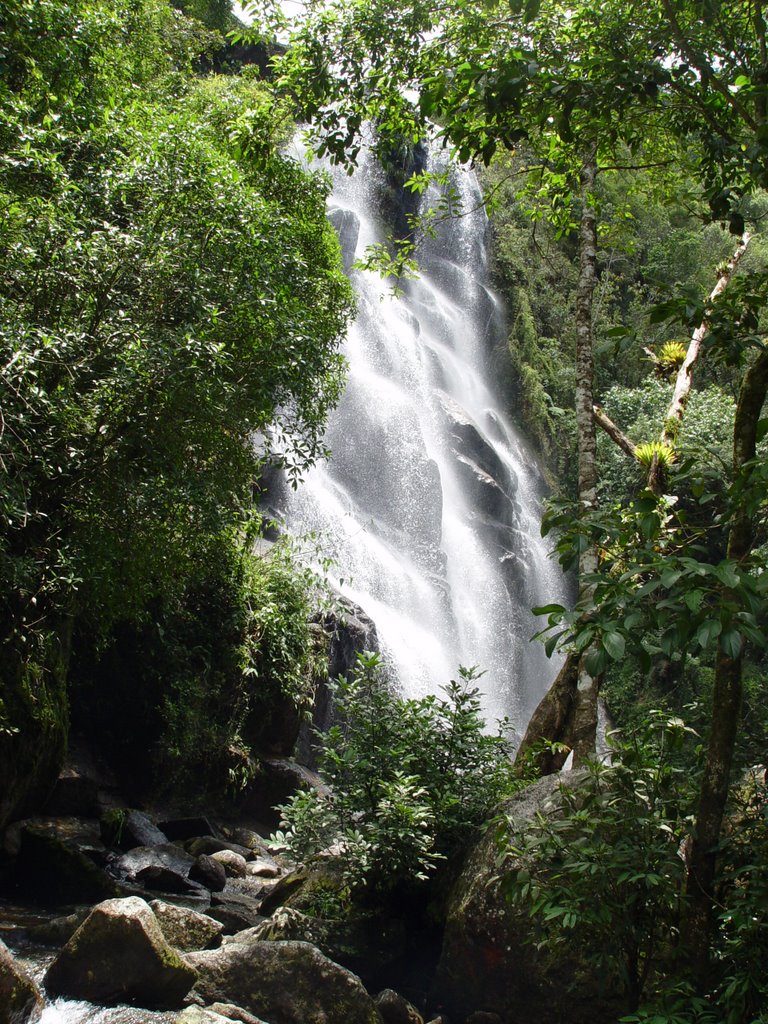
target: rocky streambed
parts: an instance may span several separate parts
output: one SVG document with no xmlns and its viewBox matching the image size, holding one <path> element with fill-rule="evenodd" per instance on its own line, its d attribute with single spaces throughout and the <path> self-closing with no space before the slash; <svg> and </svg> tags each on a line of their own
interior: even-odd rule
<svg viewBox="0 0 768 1024">
<path fill-rule="evenodd" d="M 334 883 L 332 865 L 320 865 L 309 874 L 274 854 L 261 831 L 199 817 L 155 821 L 137 809 L 112 809 L 98 819 L 70 815 L 32 818 L 12 825 L 5 834 L 4 901 L 0 902 L 0 1024 L 20 1024 L 41 1019 L 46 1024 L 223 1024 L 227 1021 L 274 1024 L 372 1024 L 423 1021 L 422 1015 L 395 991 L 370 991 L 348 965 L 357 966 L 370 984 L 409 948 L 406 930 L 374 915 L 326 923 L 304 912 Z"/>
</svg>

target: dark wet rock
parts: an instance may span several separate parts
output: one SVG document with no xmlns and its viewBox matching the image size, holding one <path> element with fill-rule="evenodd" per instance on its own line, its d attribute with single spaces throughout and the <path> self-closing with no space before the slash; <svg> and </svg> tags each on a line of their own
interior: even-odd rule
<svg viewBox="0 0 768 1024">
<path fill-rule="evenodd" d="M 43 1002 L 41 994 L 35 982 L 16 961 L 4 943 L 0 940 L 0 1024 L 26 1024 L 36 1019 L 42 1010 Z"/>
<path fill-rule="evenodd" d="M 333 206 L 328 212 L 328 218 L 335 230 L 339 239 L 345 273 L 349 275 L 352 269 L 360 230 L 360 219 L 353 211 Z"/>
<path fill-rule="evenodd" d="M 194 991 L 207 1002 L 220 1001 L 233 1003 L 276 1024 L 382 1024 L 382 1019 L 359 978 L 330 960 L 312 945 L 302 942 L 254 942 L 232 943 L 214 951 L 188 954 L 185 959 L 200 975 Z"/>
<path fill-rule="evenodd" d="M 223 866 L 228 878 L 244 878 L 246 875 L 247 862 L 245 857 L 240 854 L 228 849 L 225 849 L 211 854 L 211 858 Z"/>
<path fill-rule="evenodd" d="M 148 1008 L 172 1008 L 180 1005 L 195 981 L 195 972 L 166 942 L 158 922 L 148 904 L 137 896 L 106 901 L 96 906 L 58 955 L 46 973 L 45 986 L 49 995 L 76 998 L 109 1005 L 119 1002 L 127 1002 Z"/>
<path fill-rule="evenodd" d="M 297 741 L 295 756 L 297 761 L 313 770 L 317 769 L 317 735 L 325 732 L 333 725 L 334 717 L 332 691 L 327 681 L 342 677 L 349 678 L 354 670 L 358 654 L 368 651 L 376 652 L 380 649 L 375 624 L 361 608 L 348 600 L 339 596 L 334 610 L 320 614 L 311 626 L 320 631 L 327 654 L 328 664 L 327 677 L 321 677 L 315 680 L 311 719 L 302 722 Z"/>
<path fill-rule="evenodd" d="M 289 907 L 281 907 L 261 924 L 245 933 L 227 938 L 224 943 L 255 940 L 274 941 L 304 941 L 316 946 L 324 955 L 360 976 L 366 984 L 374 984 L 376 978 L 399 960 L 407 946 L 409 937 L 406 923 L 377 914 L 360 914 L 350 919 L 338 920 L 326 919 Z"/>
<path fill-rule="evenodd" d="M 469 457 L 458 455 L 454 463 L 465 489 L 470 496 L 473 507 L 479 509 L 481 513 L 504 522 L 512 521 L 514 508 L 512 496 L 506 491 L 500 482 Z"/>
<path fill-rule="evenodd" d="M 71 914 L 54 918 L 40 923 L 27 929 L 27 934 L 32 941 L 45 945 L 56 946 L 62 946 L 67 942 L 89 914 L 89 909 L 85 908 Z"/>
<path fill-rule="evenodd" d="M 231 935 L 259 924 L 264 919 L 261 910 L 261 898 L 230 892 L 218 894 L 212 893 L 209 915 L 223 924 L 225 935 Z"/>
<path fill-rule="evenodd" d="M 226 887 L 226 873 L 224 867 L 210 856 L 205 854 L 200 854 L 195 859 L 189 870 L 190 879 L 198 882 L 213 892 L 221 892 Z"/>
<path fill-rule="evenodd" d="M 274 809 L 279 805 L 285 803 L 296 793 L 302 790 L 314 789 L 324 795 L 328 795 L 329 789 L 318 774 L 293 760 L 286 758 L 271 758 L 262 760 L 260 773 L 250 787 L 242 806 L 242 810 L 276 826 L 279 820 L 279 815 Z"/>
<path fill-rule="evenodd" d="M 180 873 L 164 866 L 155 864 L 146 867 L 136 872 L 134 879 L 142 888 L 155 892 L 180 895 L 185 894 L 201 894 L 205 887 Z"/>
<path fill-rule="evenodd" d="M 102 868 L 107 858 L 107 852 L 100 838 L 97 822 L 74 818 L 35 818 L 17 824 L 14 828 L 15 834 L 8 840 L 15 852 L 14 880 L 20 892 L 32 896 L 38 901 L 55 905 L 65 903 L 92 903 L 118 894 L 119 890 L 114 880 Z"/>
<path fill-rule="evenodd" d="M 555 957 L 537 949 L 531 939 L 533 926 L 527 907 L 515 907 L 506 900 L 498 867 L 498 825 L 492 826 L 474 847 L 450 896 L 442 951 L 432 992 L 433 1002 L 445 1008 L 450 1017 L 462 1018 L 480 1011 L 497 1015 L 504 1021 L 530 1020 L 542 1024 L 599 1024 L 616 1020 L 626 1005 L 617 1001 L 605 977 L 599 977 L 587 966 L 588 954 L 583 939 Z M 540 814 L 546 816 L 558 814 L 560 785 L 577 786 L 584 775 L 577 771 L 546 777 L 503 803 L 501 811 L 513 821 L 510 840 Z"/>
<path fill-rule="evenodd" d="M 167 843 L 154 846 L 137 847 L 125 853 L 114 861 L 110 869 L 117 877 L 133 881 L 137 879 L 140 874 L 150 868 L 161 868 L 174 873 L 183 879 L 187 879 L 194 862 L 194 858 L 174 844 Z"/>
<path fill-rule="evenodd" d="M 193 817 L 171 818 L 160 821 L 157 825 L 171 841 L 182 841 L 201 836 L 219 836 L 219 831 L 209 818 L 202 815 Z"/>
<path fill-rule="evenodd" d="M 127 851 L 137 847 L 155 847 L 169 844 L 169 837 L 145 814 L 137 810 L 127 810 L 123 823 L 119 843 L 120 847 Z"/>
<path fill-rule="evenodd" d="M 210 856 L 221 851 L 228 850 L 238 854 L 248 860 L 253 856 L 252 849 L 236 842 L 208 835 L 202 835 L 189 840 L 183 845 L 193 858 L 203 854 Z"/>
<path fill-rule="evenodd" d="M 220 944 L 224 929 L 222 924 L 209 916 L 187 908 L 177 906 L 161 900 L 151 901 L 150 906 L 158 921 L 166 941 L 176 949 L 186 952 L 216 947 Z"/>
<path fill-rule="evenodd" d="M 391 989 L 385 989 L 376 996 L 375 1003 L 380 1014 L 386 1024 L 424 1024 L 421 1014 L 402 996 Z"/>
<path fill-rule="evenodd" d="M 501 1017 L 497 1014 L 483 1011 L 476 1011 L 468 1016 L 466 1019 L 465 1024 L 504 1024 Z"/>
<path fill-rule="evenodd" d="M 242 853 L 244 848 L 261 856 L 269 852 L 269 847 L 265 837 L 252 829 L 240 826 L 233 826 L 225 829 L 225 834 L 229 842 L 227 847 Z"/>
</svg>

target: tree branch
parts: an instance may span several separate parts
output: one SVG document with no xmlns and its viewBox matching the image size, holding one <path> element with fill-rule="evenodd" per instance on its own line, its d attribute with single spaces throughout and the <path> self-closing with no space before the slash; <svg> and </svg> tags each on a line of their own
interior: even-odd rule
<svg viewBox="0 0 768 1024">
<path fill-rule="evenodd" d="M 618 446 L 623 451 L 632 459 L 635 460 L 635 450 L 636 446 L 607 415 L 599 406 L 595 405 L 593 408 L 593 415 L 596 423 Z"/>
</svg>

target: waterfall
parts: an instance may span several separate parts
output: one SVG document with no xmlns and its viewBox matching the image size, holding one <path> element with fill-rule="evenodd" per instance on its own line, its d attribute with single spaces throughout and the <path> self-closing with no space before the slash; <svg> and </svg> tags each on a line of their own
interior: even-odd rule
<svg viewBox="0 0 768 1024">
<path fill-rule="evenodd" d="M 564 584 L 539 534 L 541 481 L 534 459 L 508 418 L 493 386 L 489 352 L 505 335 L 504 309 L 486 281 L 488 225 L 476 179 L 466 171 L 453 172 L 453 187 L 461 196 L 462 217 L 445 220 L 419 250 L 420 277 L 400 284 L 401 294 L 375 273 L 350 268 L 355 258 L 385 237 L 379 216 L 383 175 L 369 155 L 355 175 L 336 174 L 329 208 L 358 297 L 358 314 L 345 343 L 350 382 L 326 429 L 331 460 L 313 469 L 295 492 L 284 487 L 271 501 L 289 534 L 318 534 L 321 546 L 335 558 L 336 585 L 375 621 L 384 657 L 401 692 L 410 698 L 436 692 L 465 665 L 485 670 L 479 684 L 488 721 L 507 716 L 513 729 L 520 733 L 558 668 L 530 638 L 539 626 L 529 608 L 563 598 Z"/>
</svg>

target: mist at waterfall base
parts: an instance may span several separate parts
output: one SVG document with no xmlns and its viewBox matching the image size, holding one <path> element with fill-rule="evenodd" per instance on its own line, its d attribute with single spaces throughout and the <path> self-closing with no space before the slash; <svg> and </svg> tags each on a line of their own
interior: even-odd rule
<svg viewBox="0 0 768 1024">
<path fill-rule="evenodd" d="M 375 273 L 352 267 L 368 247 L 386 239 L 379 212 L 391 191 L 383 172 L 369 153 L 353 176 L 336 172 L 329 209 L 358 298 L 358 314 L 345 342 L 350 381 L 328 425 L 326 440 L 332 454 L 329 461 L 311 470 L 295 492 L 284 485 L 270 494 L 270 503 L 288 534 L 317 535 L 319 547 L 335 560 L 331 581 L 374 620 L 389 677 L 403 697 L 418 697 L 437 692 L 463 667 L 475 666 L 485 673 L 478 682 L 487 723 L 506 717 L 513 732 L 520 734 L 560 666 L 531 638 L 541 625 L 529 609 L 564 598 L 566 586 L 540 535 L 542 480 L 534 458 L 509 419 L 494 386 L 493 350 L 506 341 L 505 309 L 488 285 L 488 223 L 475 175 L 457 168 L 452 174 L 452 188 L 460 197 L 461 216 L 444 219 L 418 248 L 419 278 L 399 282 L 398 289 Z M 422 202 L 433 206 L 438 197 L 428 192 Z"/>
</svg>

